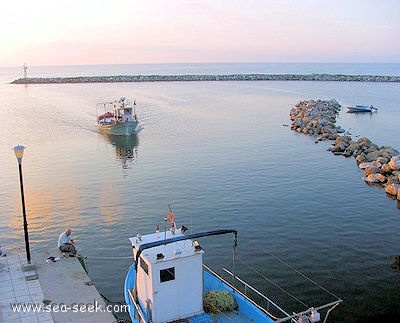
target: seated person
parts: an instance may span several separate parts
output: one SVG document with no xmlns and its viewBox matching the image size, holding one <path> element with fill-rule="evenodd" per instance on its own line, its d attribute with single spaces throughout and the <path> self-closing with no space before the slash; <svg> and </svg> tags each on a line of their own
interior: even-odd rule
<svg viewBox="0 0 400 323">
<path fill-rule="evenodd" d="M 61 252 L 66 252 L 71 254 L 75 256 L 77 253 L 76 246 L 75 248 L 74 242 L 71 236 L 71 229 L 67 228 L 64 232 L 59 235 L 58 242 L 58 247 Z"/>
</svg>

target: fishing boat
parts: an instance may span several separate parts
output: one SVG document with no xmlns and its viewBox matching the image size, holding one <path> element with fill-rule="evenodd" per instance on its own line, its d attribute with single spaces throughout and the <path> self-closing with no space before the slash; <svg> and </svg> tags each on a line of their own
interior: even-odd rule
<svg viewBox="0 0 400 323">
<path fill-rule="evenodd" d="M 347 107 L 349 113 L 366 112 L 372 112 L 374 110 L 378 110 L 378 109 L 371 105 L 355 105 Z"/>
<path fill-rule="evenodd" d="M 129 239 L 132 246 L 134 260 L 125 277 L 124 292 L 125 301 L 128 306 L 130 317 L 133 323 L 152 323 L 177 322 L 198 323 L 227 322 L 252 322 L 256 323 L 267 322 L 318 322 L 327 320 L 329 313 L 343 301 L 338 298 L 328 304 L 307 308 L 303 311 L 291 314 L 280 307 L 265 295 L 240 278 L 235 273 L 235 264 L 237 240 L 237 231 L 233 229 L 223 229 L 191 234 L 186 234 L 187 228 L 183 226 L 177 229 L 172 211 L 164 219 L 164 230 L 160 231 L 159 224 L 152 233 L 143 235 L 139 234 Z M 233 234 L 232 270 L 222 268 L 222 274 L 218 274 L 203 263 L 204 250 L 197 239 L 224 234 Z M 167 230 L 168 218 L 172 226 Z M 249 293 L 256 296 L 250 299 Z"/>
<path fill-rule="evenodd" d="M 135 110 L 136 102 L 134 101 L 133 105 L 128 102 L 125 97 L 121 97 L 118 101 L 110 102 L 104 102 L 96 104 L 97 116 L 97 121 L 100 132 L 110 135 L 121 135 L 126 136 L 136 134 L 140 129 L 139 122 Z M 98 111 L 100 109 L 102 110 L 100 116 Z"/>
</svg>

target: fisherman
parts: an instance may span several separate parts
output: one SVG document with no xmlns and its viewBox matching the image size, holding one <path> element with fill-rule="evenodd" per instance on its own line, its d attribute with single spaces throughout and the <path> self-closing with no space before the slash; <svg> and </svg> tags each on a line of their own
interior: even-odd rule
<svg viewBox="0 0 400 323">
<path fill-rule="evenodd" d="M 64 252 L 68 253 L 73 256 L 77 256 L 77 251 L 75 246 L 74 241 L 71 236 L 71 229 L 67 228 L 66 230 L 59 235 L 58 242 L 58 247 L 60 251 L 64 253 Z"/>
</svg>

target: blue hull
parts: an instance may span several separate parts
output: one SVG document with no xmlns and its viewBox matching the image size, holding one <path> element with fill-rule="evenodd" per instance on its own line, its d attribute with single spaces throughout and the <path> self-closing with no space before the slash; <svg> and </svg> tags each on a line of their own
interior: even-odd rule
<svg viewBox="0 0 400 323">
<path fill-rule="evenodd" d="M 238 292 L 233 291 L 233 289 L 214 275 L 206 270 L 203 270 L 204 286 L 204 293 L 211 290 L 226 290 L 230 292 L 238 305 L 237 311 L 226 312 L 210 315 L 205 313 L 188 318 L 186 318 L 186 322 L 195 323 L 202 323 L 225 322 L 230 323 L 234 322 L 241 323 L 249 322 L 258 323 L 268 323 L 273 321 L 270 317 Z M 139 320 L 139 316 L 135 308 L 135 305 L 130 296 L 128 290 L 132 291 L 135 285 L 135 271 L 134 266 L 131 266 L 125 278 L 124 291 L 125 302 L 129 307 L 129 312 L 132 322 L 135 323 L 144 322 Z M 148 321 L 145 312 L 141 312 L 146 323 Z"/>
<path fill-rule="evenodd" d="M 127 136 L 135 134 L 139 131 L 139 124 L 136 120 L 131 122 L 125 122 L 114 124 L 99 124 L 99 128 L 101 132 L 110 135 L 114 135 Z"/>
</svg>

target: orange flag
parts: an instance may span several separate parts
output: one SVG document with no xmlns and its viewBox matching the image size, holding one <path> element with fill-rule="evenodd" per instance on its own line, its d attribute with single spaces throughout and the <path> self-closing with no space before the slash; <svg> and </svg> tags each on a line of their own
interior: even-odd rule
<svg viewBox="0 0 400 323">
<path fill-rule="evenodd" d="M 169 211 L 168 218 L 172 224 L 174 221 L 174 215 L 171 211 L 170 213 Z"/>
</svg>

